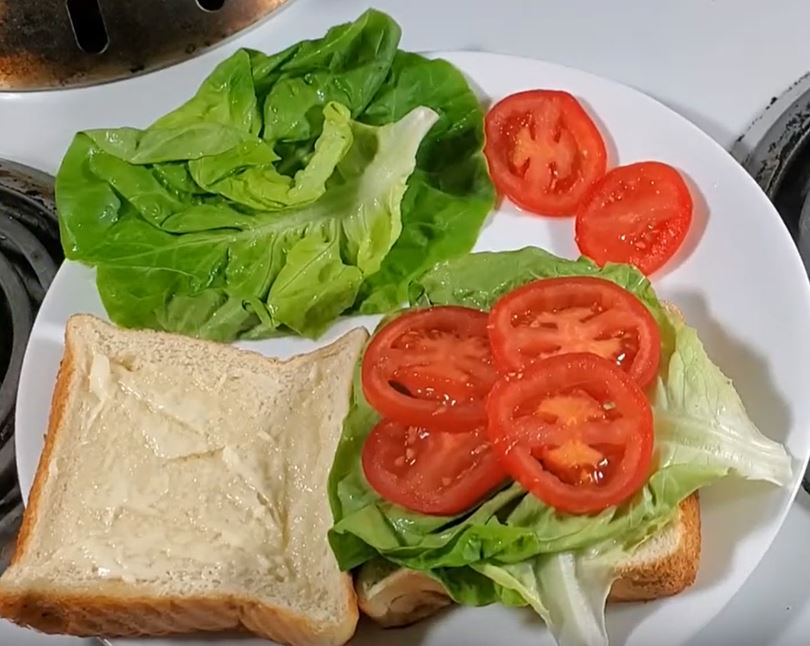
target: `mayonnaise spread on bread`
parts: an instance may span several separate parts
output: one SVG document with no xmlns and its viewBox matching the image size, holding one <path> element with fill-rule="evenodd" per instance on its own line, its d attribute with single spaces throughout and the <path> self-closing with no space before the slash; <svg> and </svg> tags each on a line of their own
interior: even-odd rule
<svg viewBox="0 0 810 646">
<path fill-rule="evenodd" d="M 49 561 L 77 571 L 93 570 L 96 575 L 130 581 L 164 578 L 168 570 L 182 578 L 184 570 L 199 574 L 199 563 L 210 564 L 211 576 L 244 575 L 259 568 L 287 581 L 308 566 L 306 561 L 322 557 L 309 552 L 309 543 L 324 545 L 323 536 L 330 519 L 296 512 L 295 500 L 310 489 L 310 476 L 295 465 L 322 463 L 326 470 L 333 454 L 324 455 L 310 433 L 304 442 L 298 428 L 319 423 L 329 398 L 311 399 L 328 366 L 309 365 L 302 387 L 285 387 L 283 374 L 277 379 L 247 371 L 232 370 L 216 379 L 199 379 L 178 367 L 141 361 L 137 356 L 117 361 L 95 350 L 85 364 L 86 394 L 73 421 L 81 426 L 79 442 L 61 453 L 60 462 L 76 460 L 61 495 L 81 497 L 64 505 L 58 528 L 39 548 L 51 552 Z M 251 400 L 263 394 L 268 399 L 265 406 Z M 50 467 L 55 474 L 65 466 L 54 461 Z"/>
</svg>

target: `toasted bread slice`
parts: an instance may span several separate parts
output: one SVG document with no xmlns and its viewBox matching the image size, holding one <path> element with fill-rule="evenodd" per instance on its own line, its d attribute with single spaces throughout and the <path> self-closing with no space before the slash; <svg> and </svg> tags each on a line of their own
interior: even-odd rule
<svg viewBox="0 0 810 646">
<path fill-rule="evenodd" d="M 624 563 L 619 566 L 619 577 L 614 583 L 608 599 L 614 601 L 648 601 L 677 594 L 694 584 L 699 567 L 701 548 L 701 532 L 699 499 L 697 492 L 682 502 L 677 516 L 667 527 L 649 539 Z"/>
<path fill-rule="evenodd" d="M 326 538 L 332 522 L 325 483 L 349 405 L 353 370 L 368 334 L 356 329 L 332 344 L 310 354 L 282 362 L 228 346 L 157 332 L 121 330 L 89 316 L 74 316 L 67 325 L 65 351 L 53 397 L 50 423 L 13 561 L 0 580 L 0 616 L 45 632 L 87 636 L 139 636 L 206 631 L 244 630 L 294 646 L 331 646 L 345 643 L 355 631 L 358 614 L 351 576 L 340 572 Z"/>
<path fill-rule="evenodd" d="M 646 541 L 619 569 L 619 578 L 615 581 L 609 597 L 610 601 L 632 601 L 651 600 L 676 594 L 693 584 L 696 577 L 700 558 L 700 515 L 698 498 L 696 493 L 682 502 L 676 518 L 660 532 Z M 423 619 L 452 603 L 438 582 L 422 573 L 404 569 L 394 569 L 377 575 L 373 572 L 358 577 L 356 585 L 360 610 L 380 624 L 387 627 L 404 626 Z"/>
</svg>

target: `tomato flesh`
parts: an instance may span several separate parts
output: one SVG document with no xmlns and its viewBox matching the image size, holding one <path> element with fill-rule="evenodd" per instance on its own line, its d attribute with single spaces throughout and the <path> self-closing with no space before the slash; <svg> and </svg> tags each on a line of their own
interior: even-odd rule
<svg viewBox="0 0 810 646">
<path fill-rule="evenodd" d="M 422 426 L 447 431 L 467 431 L 486 422 L 484 401 L 497 375 L 492 359 L 486 328 L 487 314 L 478 310 L 452 306 L 438 306 L 409 312 L 393 320 L 376 333 L 367 347 L 362 364 L 362 386 L 369 404 L 385 417 L 407 425 Z"/>
<path fill-rule="evenodd" d="M 630 263 L 646 274 L 650 274 L 662 267 L 682 245 L 692 221 L 693 203 L 688 187 L 679 173 L 669 165 L 658 162 L 642 162 L 612 169 L 591 190 L 578 209 L 575 226 L 576 242 L 581 252 L 601 265 L 609 262 Z"/>
<path fill-rule="evenodd" d="M 487 114 L 485 121 L 485 153 L 493 182 L 498 190 L 521 208 L 535 213 L 553 216 L 572 215 L 590 187 L 605 173 L 607 158 L 605 144 L 596 126 L 576 98 L 567 92 L 548 90 L 531 90 L 510 95 L 494 105 Z"/>
<path fill-rule="evenodd" d="M 643 486 L 650 472 L 653 447 L 653 418 L 649 403 L 638 385 L 612 362 L 589 353 L 556 355 L 533 364 L 517 378 L 503 378 L 492 389 L 487 404 L 489 420 L 487 429 L 490 441 L 507 472 L 532 494 L 560 511 L 573 514 L 595 513 L 626 501 Z"/>
<path fill-rule="evenodd" d="M 369 484 L 385 499 L 413 511 L 429 515 L 454 515 L 469 509 L 504 482 L 506 475 L 490 446 L 484 428 L 479 428 L 463 433 L 451 433 L 404 425 L 390 420 L 383 420 L 376 425 L 366 440 L 362 454 L 363 471 Z"/>
<path fill-rule="evenodd" d="M 657 324 L 647 308 L 631 293 L 611 281 L 593 277 L 560 277 L 533 281 L 506 294 L 497 301 L 489 315 L 488 330 L 493 356 L 501 372 L 518 372 L 537 360 L 564 353 L 589 352 L 614 362 L 641 385 L 646 387 L 654 378 L 659 368 L 661 339 Z"/>
</svg>

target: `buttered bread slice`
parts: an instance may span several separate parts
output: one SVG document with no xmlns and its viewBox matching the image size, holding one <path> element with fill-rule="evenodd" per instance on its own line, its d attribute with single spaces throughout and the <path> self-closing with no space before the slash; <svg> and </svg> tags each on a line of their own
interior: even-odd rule
<svg viewBox="0 0 810 646">
<path fill-rule="evenodd" d="M 283 362 L 228 346 L 157 332 L 120 330 L 91 316 L 71 317 L 66 330 L 66 348 L 53 399 L 49 429 L 13 562 L 0 580 L 0 616 L 46 632 L 90 636 L 127 636 L 245 629 L 263 637 L 296 646 L 344 644 L 354 632 L 358 613 L 350 576 L 340 572 L 326 540 L 332 522 L 325 483 L 349 405 L 353 370 L 368 334 L 354 329 L 331 345 Z"/>
</svg>

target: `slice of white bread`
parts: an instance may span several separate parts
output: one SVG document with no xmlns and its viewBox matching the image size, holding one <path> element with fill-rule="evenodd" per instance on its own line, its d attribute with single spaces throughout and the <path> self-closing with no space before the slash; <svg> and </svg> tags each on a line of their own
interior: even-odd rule
<svg viewBox="0 0 810 646">
<path fill-rule="evenodd" d="M 699 565 L 701 540 L 699 498 L 695 493 L 681 503 L 676 518 L 661 531 L 649 539 L 624 563 L 618 567 L 618 578 L 614 583 L 609 597 L 611 601 L 646 601 L 677 594 L 694 583 Z M 362 611 L 381 625 L 388 627 L 405 626 L 427 617 L 452 603 L 438 582 L 422 573 L 403 568 L 380 574 L 370 571 L 357 577 L 356 585 L 359 605 Z"/>
<path fill-rule="evenodd" d="M 349 405 L 353 371 L 368 333 L 360 328 L 312 353 L 281 362 L 232 347 L 169 334 L 118 329 L 90 316 L 77 315 L 67 323 L 65 351 L 53 397 L 49 427 L 12 564 L 0 579 L 0 616 L 44 632 L 89 636 L 139 636 L 206 631 L 246 631 L 293 646 L 331 646 L 345 643 L 354 634 L 358 613 L 351 577 L 340 572 L 326 539 L 332 520 L 327 497 L 327 477 Z"/>
</svg>

